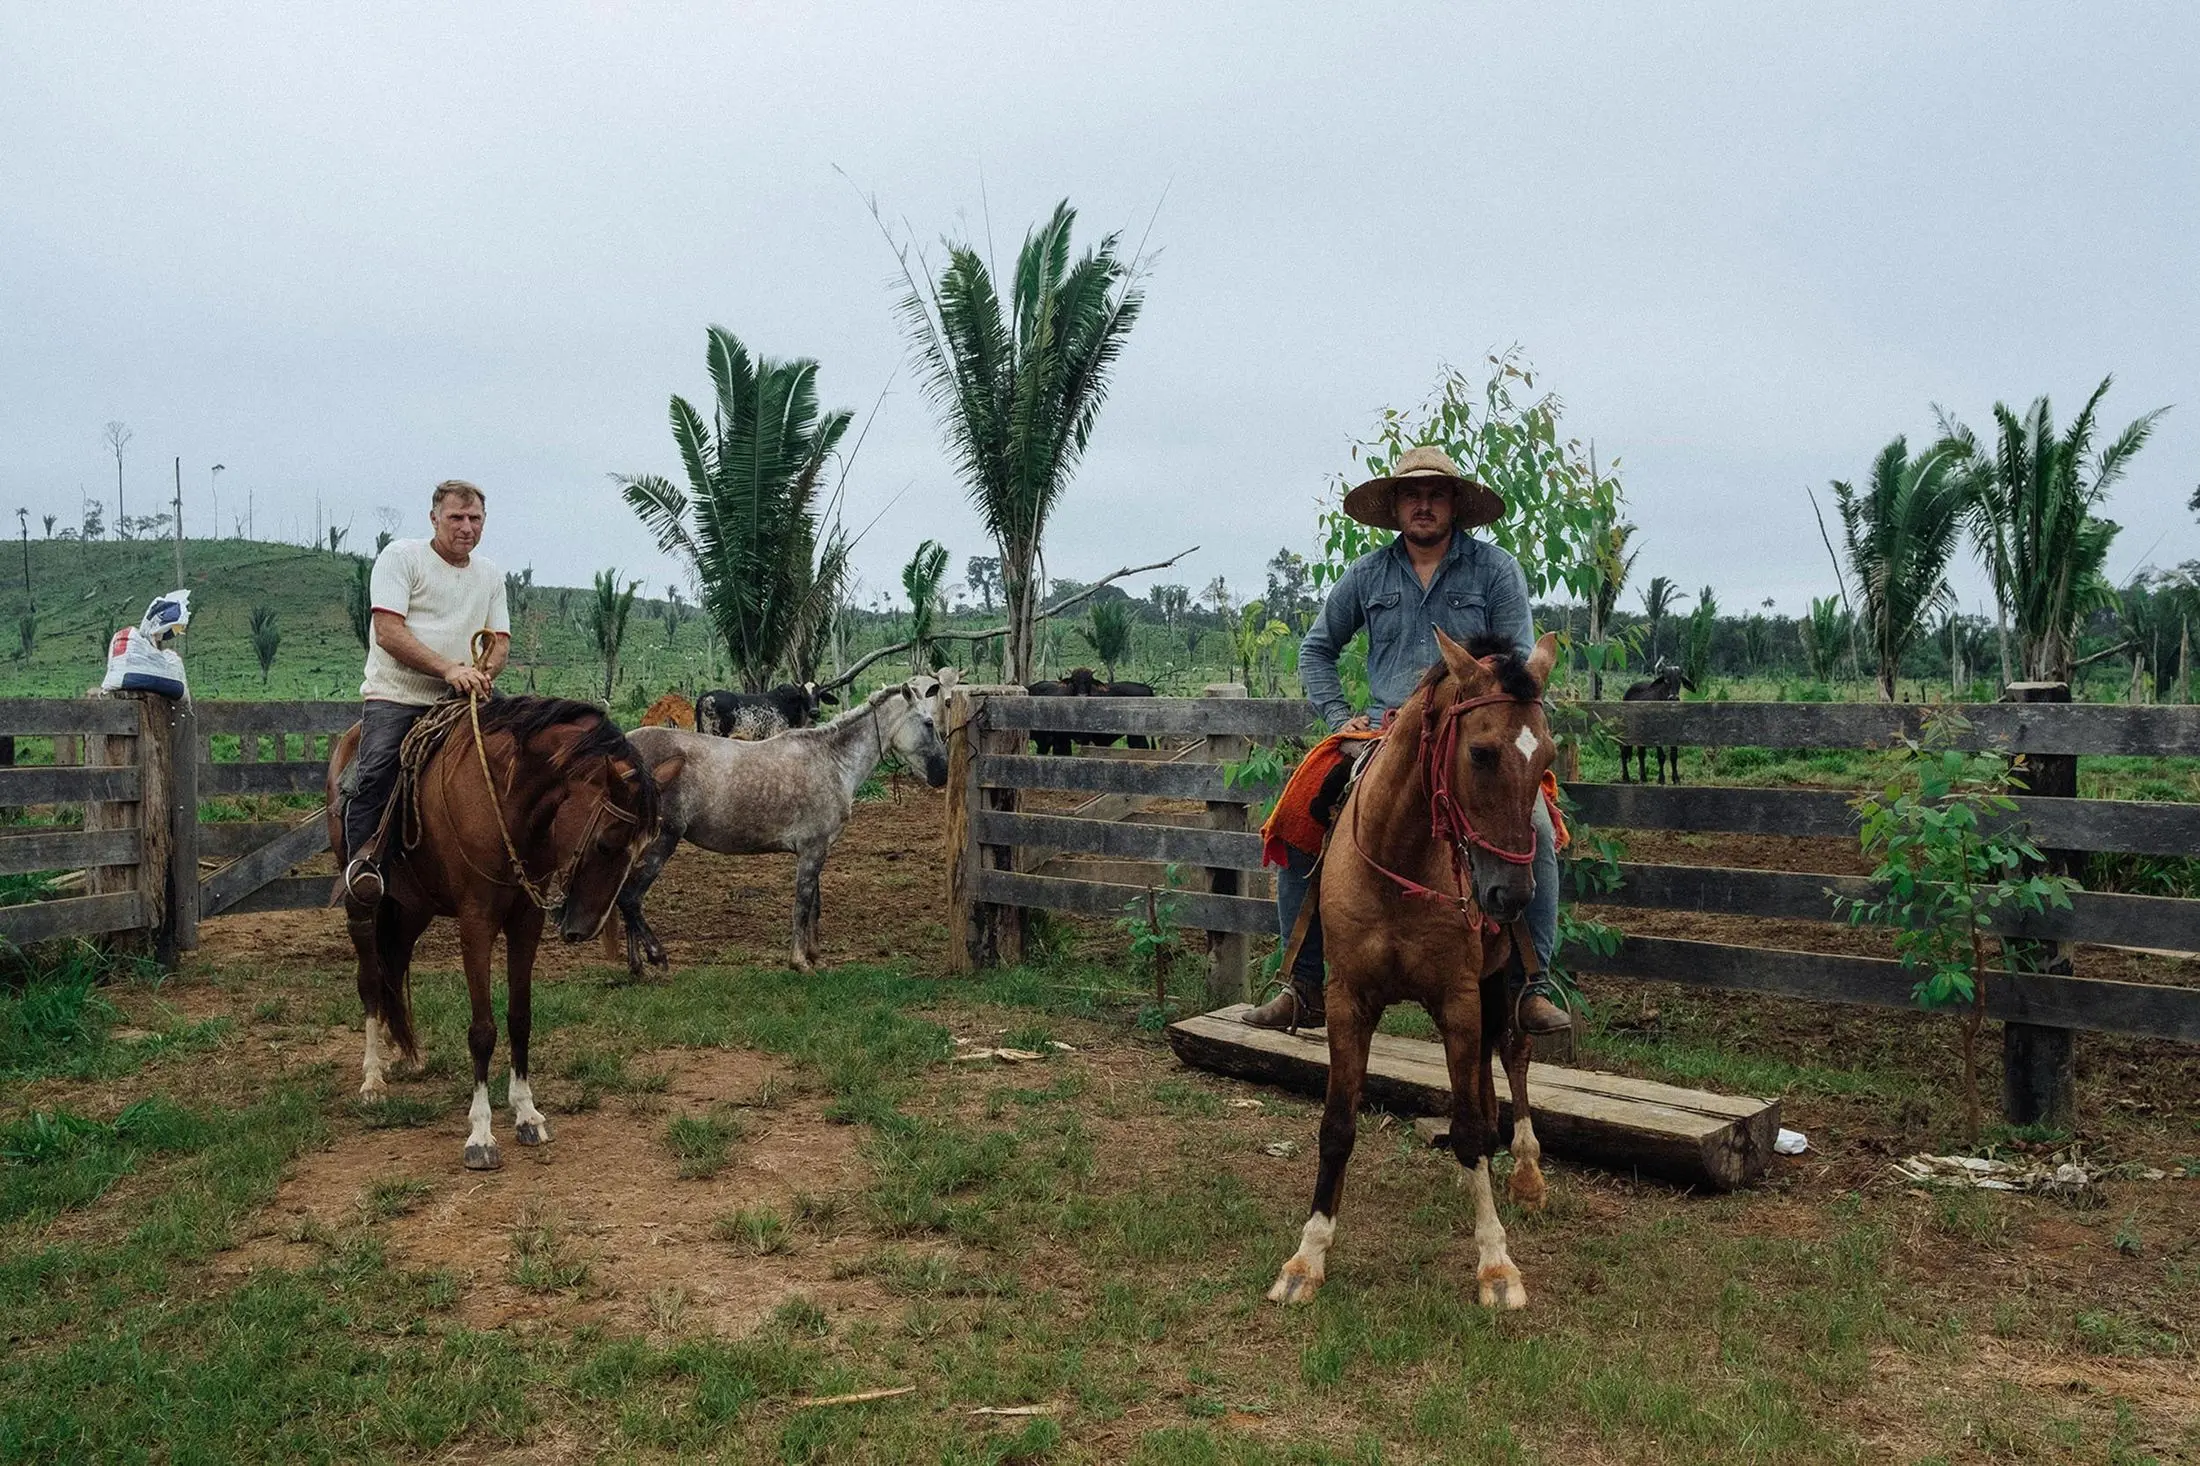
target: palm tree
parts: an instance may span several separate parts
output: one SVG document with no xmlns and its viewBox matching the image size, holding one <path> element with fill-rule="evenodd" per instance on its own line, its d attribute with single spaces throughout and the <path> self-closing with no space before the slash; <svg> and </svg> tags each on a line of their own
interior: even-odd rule
<svg viewBox="0 0 2200 1466">
<path fill-rule="evenodd" d="M 593 579 L 593 594 L 587 610 L 586 627 L 590 634 L 604 668 L 604 699 L 607 706 L 612 699 L 618 660 L 631 611 L 640 583 L 639 579 L 630 580 L 623 592 L 618 588 L 616 567 L 596 573 Z"/>
<path fill-rule="evenodd" d="M 1657 662 L 1660 630 L 1663 620 L 1677 609 L 1686 596 L 1678 591 L 1677 584 L 1668 577 L 1661 575 L 1653 578 L 1649 586 L 1640 593 L 1651 636 L 1651 655 L 1653 666 Z"/>
<path fill-rule="evenodd" d="M 277 654 L 281 640 L 275 608 L 263 604 L 253 606 L 249 613 L 249 629 L 250 641 L 262 673 L 263 689 L 267 684 L 272 664 Z"/>
<path fill-rule="evenodd" d="M 942 592 L 949 560 L 947 548 L 927 538 L 918 547 L 901 572 L 902 584 L 912 606 L 910 641 L 910 665 L 913 672 L 931 671 L 935 666 L 934 624 L 944 604 Z"/>
<path fill-rule="evenodd" d="M 1104 667 L 1107 679 L 1112 682 L 1115 678 L 1117 664 L 1129 658 L 1132 639 L 1132 624 L 1127 600 L 1096 600 L 1089 610 L 1089 626 L 1073 627 L 1091 648 Z"/>
<path fill-rule="evenodd" d="M 1904 437 L 1897 436 L 1880 451 L 1863 492 L 1843 480 L 1832 483 L 1844 536 L 1849 568 L 1861 590 L 1863 629 L 1876 658 L 1878 686 L 1883 700 L 1893 702 L 1901 660 L 1934 611 L 1949 595 L 1945 574 L 1957 542 L 1967 495 L 1949 448 L 1939 445 L 1911 460 Z"/>
<path fill-rule="evenodd" d="M 756 359 L 729 331 L 715 325 L 708 330 L 707 361 L 714 394 L 710 421 L 680 395 L 671 397 L 670 420 L 688 482 L 683 490 L 657 474 L 614 475 L 625 500 L 656 536 L 660 549 L 688 562 L 701 593 L 700 608 L 723 645 L 736 678 L 752 693 L 767 689 L 783 667 L 803 681 L 821 658 L 846 580 L 849 543 L 837 526 L 821 534 L 818 495 L 825 466 L 852 420 L 848 410 L 819 413 L 815 361 Z"/>
<path fill-rule="evenodd" d="M 2000 402 L 1993 407 L 1996 429 L 1991 451 L 1967 428 L 1942 415 L 1942 427 L 1968 497 L 1967 516 L 1974 545 L 1993 583 L 2002 620 L 2015 633 L 2020 671 L 2024 679 L 2068 682 L 2074 673 L 2079 622 L 2114 594 L 2101 573 L 2118 526 L 2095 513 L 2167 408 L 2157 408 L 2130 423 L 2097 453 L 2093 452 L 2097 408 L 2113 380 L 2104 377 L 2067 430 L 2058 437 L 2048 397 L 2038 397 L 2021 417 Z"/>
<path fill-rule="evenodd" d="M 1798 628 L 1812 678 L 1817 682 L 1830 683 L 1844 646 L 1849 638 L 1849 616 L 1843 611 L 1838 597 L 1812 598 L 1809 617 Z"/>
<path fill-rule="evenodd" d="M 1608 514 L 1602 516 L 1591 541 L 1596 580 L 1590 600 L 1590 644 L 1597 647 L 1603 646 L 1620 595 L 1640 551 L 1628 551 L 1627 544 L 1637 529 L 1633 524 L 1613 521 Z M 1591 670 L 1591 700 L 1600 700 L 1602 668 L 1598 666 Z"/>
<path fill-rule="evenodd" d="M 1696 606 L 1688 618 L 1685 642 L 1682 653 L 1682 664 L 1686 680 L 1699 686 L 1706 685 L 1710 670 L 1712 641 L 1715 630 L 1718 607 L 1713 587 L 1706 585 L 1699 595 Z"/>
<path fill-rule="evenodd" d="M 1046 224 L 1027 235 L 1018 259 L 1006 312 L 984 257 L 969 244 L 951 244 L 944 270 L 920 284 L 903 260 L 908 293 L 900 304 L 919 371 L 964 476 L 967 491 L 999 548 L 1001 589 L 1008 615 L 1004 676 L 1008 681 L 1031 681 L 1036 671 L 1036 623 L 1043 586 L 1036 568 L 1046 527 L 1091 437 L 1112 368 L 1142 307 L 1132 265 L 1117 256 L 1118 236 L 1110 233 L 1072 265 L 1069 251 L 1074 212 L 1064 200 Z"/>
<path fill-rule="evenodd" d="M 1761 613 L 1752 613 L 1744 623 L 1744 653 L 1748 668 L 1753 673 L 1761 670 L 1768 659 L 1770 640 L 1769 623 Z"/>
</svg>

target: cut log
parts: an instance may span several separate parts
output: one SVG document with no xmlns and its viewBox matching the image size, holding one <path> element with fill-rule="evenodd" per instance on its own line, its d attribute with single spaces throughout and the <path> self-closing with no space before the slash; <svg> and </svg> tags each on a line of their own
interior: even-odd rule
<svg viewBox="0 0 2200 1466">
<path fill-rule="evenodd" d="M 1763 1174 L 1779 1128 L 1780 1101 L 1726 1096 L 1649 1081 L 1536 1063 L 1528 1073 L 1537 1136 L 1547 1154 L 1715 1191 L 1736 1189 Z M 1318 1097 L 1327 1092 L 1328 1052 L 1324 1038 L 1252 1028 L 1238 1021 L 1245 1005 L 1234 1005 L 1171 1024 L 1166 1035 L 1179 1060 L 1198 1068 Z M 1378 1033 L 1372 1042 L 1365 1101 L 1408 1116 L 1449 1116 L 1453 1098 L 1441 1048 L 1434 1043 Z M 1503 1128 L 1509 1137 L 1511 1106 L 1501 1071 L 1496 1074 Z"/>
</svg>

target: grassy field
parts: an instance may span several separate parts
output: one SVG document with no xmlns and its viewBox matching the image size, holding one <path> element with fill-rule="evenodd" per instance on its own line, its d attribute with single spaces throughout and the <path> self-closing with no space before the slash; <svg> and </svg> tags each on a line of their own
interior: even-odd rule
<svg viewBox="0 0 2200 1466">
<path fill-rule="evenodd" d="M 1294 1237 L 1312 1164 L 1312 1107 L 1175 1068 L 1125 979 L 1106 964 L 1068 961 L 949 986 L 899 967 L 846 966 L 805 981 L 776 970 L 688 967 L 661 986 L 610 985 L 599 972 L 537 989 L 538 1084 L 555 1118 L 633 1137 L 631 1155 L 560 1155 L 595 1141 L 568 1130 L 548 1160 L 637 1167 L 715 1215 L 691 1273 L 775 1288 L 745 1328 L 714 1330 L 694 1288 L 623 1285 L 613 1215 L 561 1198 L 573 1175 L 520 1160 L 486 1179 L 456 1168 L 465 1097 L 461 985 L 446 971 L 420 977 L 429 1066 L 372 1110 L 355 1104 L 356 1005 L 347 973 L 202 964 L 170 984 L 60 985 L 0 999 L 0 1461 L 406 1459 L 1291 1462 L 2176 1460 L 2200 1449 L 2192 1366 L 2200 1275 L 2191 1184 L 2118 1192 L 2110 1212 L 2073 1212 L 2021 1197 L 1913 1194 L 1860 1170 L 1791 1163 L 1751 1194 L 1703 1199 L 1561 1164 L 1548 1214 L 1506 1216 L 1536 1303 L 1500 1318 L 1472 1304 L 1472 1214 L 1450 1161 L 1367 1119 L 1330 1284 L 1311 1309 L 1283 1311 L 1259 1296 Z M 1753 1076 L 1859 1126 L 1930 1101 L 1898 1046 L 1886 1054 L 1793 1054 Z M 806 1120 L 847 1137 L 851 1169 L 806 1168 L 774 1203 L 737 1181 Z M 1642 1072 L 1680 1073 L 1718 1040 L 1681 1022 L 1652 1037 L 1599 1028 L 1597 1058 Z M 487 1189 L 506 1198 L 505 1223 L 465 1257 L 432 1255 L 420 1229 Z M 771 1057 L 762 1083 L 692 1104 L 667 1077 L 685 1063 L 747 1050 Z M 1051 1056 L 1017 1068 L 951 1063 L 955 1037 L 978 1034 Z M 284 1181 L 349 1153 L 368 1162 L 354 1183 Z M 906 1385 L 912 1392 L 870 1403 L 806 1406 L 803 1401 Z M 500 1324 L 476 1307 L 490 1291 L 520 1302 Z M 818 1280 L 781 1297 L 781 1272 Z"/>
</svg>

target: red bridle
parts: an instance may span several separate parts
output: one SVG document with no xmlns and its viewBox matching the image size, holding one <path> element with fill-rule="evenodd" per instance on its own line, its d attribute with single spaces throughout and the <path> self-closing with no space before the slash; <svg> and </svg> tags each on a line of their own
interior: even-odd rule
<svg viewBox="0 0 2200 1466">
<path fill-rule="evenodd" d="M 1458 700 L 1433 717 L 1434 726 L 1424 730 L 1421 742 L 1424 786 L 1428 789 L 1431 835 L 1449 848 L 1456 890 L 1451 893 L 1438 891 L 1384 866 L 1369 854 L 1360 836 L 1357 790 L 1352 800 L 1352 841 L 1361 859 L 1400 888 L 1405 895 L 1455 904 L 1463 918 L 1480 915 L 1485 929 L 1494 932 L 1498 925 L 1481 911 L 1471 895 L 1468 848 L 1472 845 L 1509 864 L 1528 865 L 1535 859 L 1533 832 L 1526 850 L 1508 850 L 1480 834 L 1452 786 L 1461 719 L 1473 709 L 1505 702 L 1533 704 L 1534 699 L 1521 699 L 1499 692 Z"/>
</svg>

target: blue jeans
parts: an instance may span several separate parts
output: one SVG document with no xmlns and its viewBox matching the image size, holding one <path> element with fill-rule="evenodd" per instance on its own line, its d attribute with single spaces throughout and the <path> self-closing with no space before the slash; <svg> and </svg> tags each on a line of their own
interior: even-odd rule
<svg viewBox="0 0 2200 1466">
<path fill-rule="evenodd" d="M 1558 871 L 1554 832 L 1546 803 L 1538 797 L 1533 814 L 1535 834 L 1534 889 L 1526 916 L 1531 940 L 1544 967 L 1549 966 L 1555 946 L 1558 905 Z M 1276 873 L 1276 896 L 1281 937 L 1286 945 L 1309 892 L 1309 881 L 1315 857 L 1293 849 L 1287 851 L 1287 864 Z M 1321 923 L 1318 909 L 1309 922 L 1307 936 L 1290 976 L 1293 987 L 1318 994 L 1325 982 Z"/>
</svg>

